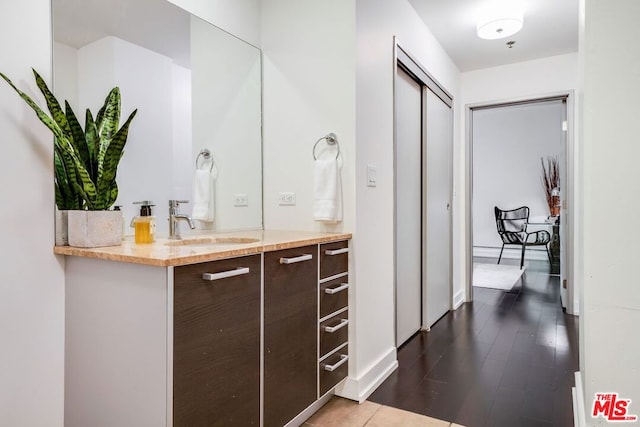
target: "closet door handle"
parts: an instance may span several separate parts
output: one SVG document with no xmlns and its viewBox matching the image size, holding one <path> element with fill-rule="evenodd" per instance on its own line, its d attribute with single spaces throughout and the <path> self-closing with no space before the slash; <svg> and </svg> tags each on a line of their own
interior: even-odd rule
<svg viewBox="0 0 640 427">
<path fill-rule="evenodd" d="M 325 250 L 325 255 L 331 256 L 343 254 L 348 252 L 349 250 L 348 246 L 347 248 L 342 248 L 338 249 L 330 250 L 329 249 Z"/>
<path fill-rule="evenodd" d="M 334 288 L 326 288 L 324 292 L 327 294 L 332 295 L 340 292 L 349 288 L 349 284 L 347 283 L 343 283 L 339 286 Z"/>
<path fill-rule="evenodd" d="M 307 261 L 312 259 L 314 257 L 310 254 L 305 254 L 297 257 L 287 258 L 280 258 L 280 264 L 290 264 Z"/>
<path fill-rule="evenodd" d="M 340 357 L 340 361 L 332 365 L 324 365 L 324 370 L 331 372 L 338 368 L 342 365 L 348 361 L 349 356 L 347 355 L 342 355 L 341 353 Z"/>
<path fill-rule="evenodd" d="M 241 275 L 248 274 L 251 270 L 247 267 L 238 267 L 237 269 L 225 271 L 217 273 L 202 273 L 202 279 L 208 281 L 213 281 L 226 278 L 233 277 Z"/>
<path fill-rule="evenodd" d="M 349 323 L 348 319 L 341 319 L 340 323 L 334 326 L 326 326 L 324 327 L 324 331 L 328 333 L 333 333 L 344 327 Z"/>
</svg>

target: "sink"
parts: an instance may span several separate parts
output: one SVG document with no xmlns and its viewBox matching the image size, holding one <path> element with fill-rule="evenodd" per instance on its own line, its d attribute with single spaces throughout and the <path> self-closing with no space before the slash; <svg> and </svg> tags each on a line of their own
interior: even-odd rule
<svg viewBox="0 0 640 427">
<path fill-rule="evenodd" d="M 234 245 L 254 243 L 259 242 L 261 239 L 244 237 L 203 237 L 199 238 L 193 238 L 171 241 L 164 244 L 168 246 L 200 246 L 223 245 Z"/>
</svg>

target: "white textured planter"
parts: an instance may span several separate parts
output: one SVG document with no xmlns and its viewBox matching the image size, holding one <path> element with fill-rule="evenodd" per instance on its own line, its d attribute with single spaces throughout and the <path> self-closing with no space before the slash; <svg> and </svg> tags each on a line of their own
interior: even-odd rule
<svg viewBox="0 0 640 427">
<path fill-rule="evenodd" d="M 56 207 L 55 214 L 55 246 L 66 246 L 69 244 L 68 237 L 68 210 L 58 210 Z"/>
<path fill-rule="evenodd" d="M 122 237 L 122 213 L 119 211 L 94 211 L 72 210 L 68 212 L 68 234 L 69 246 L 88 248 L 120 245 Z"/>
</svg>

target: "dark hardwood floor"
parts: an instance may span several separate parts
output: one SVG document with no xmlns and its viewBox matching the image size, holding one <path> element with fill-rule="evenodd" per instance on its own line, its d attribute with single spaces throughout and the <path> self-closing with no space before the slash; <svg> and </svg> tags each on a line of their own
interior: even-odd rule
<svg viewBox="0 0 640 427">
<path fill-rule="evenodd" d="M 371 401 L 472 427 L 573 426 L 571 388 L 574 384 L 574 372 L 578 370 L 578 318 L 563 313 L 560 302 L 558 276 L 550 276 L 548 263 L 541 261 L 529 261 L 521 279 L 510 292 L 474 287 L 474 302 L 463 304 L 458 310 L 448 313 L 433 326 L 430 332 L 419 332 L 398 350 L 399 368 L 369 397 Z M 476 260 L 475 262 L 495 262 L 495 260 Z M 517 265 L 517 261 L 503 260 Z"/>
</svg>

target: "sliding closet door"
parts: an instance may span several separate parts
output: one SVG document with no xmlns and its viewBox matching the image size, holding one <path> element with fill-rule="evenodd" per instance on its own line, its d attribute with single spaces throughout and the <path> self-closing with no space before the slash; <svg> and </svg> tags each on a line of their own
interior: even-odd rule
<svg viewBox="0 0 640 427">
<path fill-rule="evenodd" d="M 395 190 L 396 198 L 396 345 L 400 345 L 421 328 L 422 296 L 421 288 L 422 278 L 422 245 L 421 214 L 422 210 L 421 165 L 422 127 L 422 89 L 420 85 L 399 68 L 397 73 L 395 101 L 396 105 L 396 186 Z"/>
<path fill-rule="evenodd" d="M 424 233 L 425 249 L 424 254 L 426 301 L 425 325 L 427 329 L 450 309 L 451 293 L 451 222 L 450 207 L 451 199 L 452 113 L 451 108 L 429 89 L 426 86 L 423 90 L 426 114 L 425 125 L 425 140 L 424 161 L 425 167 L 423 175 L 425 192 L 424 215 Z"/>
</svg>

